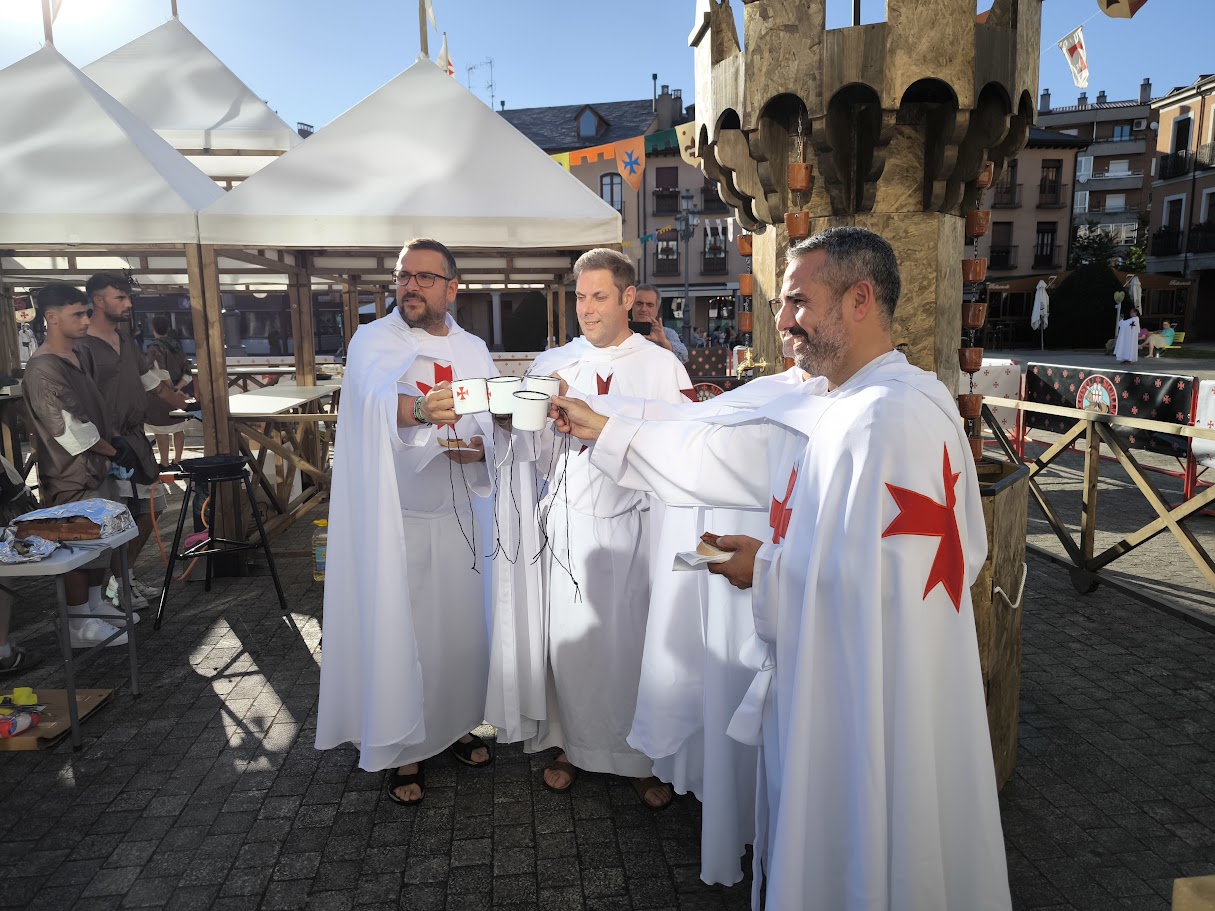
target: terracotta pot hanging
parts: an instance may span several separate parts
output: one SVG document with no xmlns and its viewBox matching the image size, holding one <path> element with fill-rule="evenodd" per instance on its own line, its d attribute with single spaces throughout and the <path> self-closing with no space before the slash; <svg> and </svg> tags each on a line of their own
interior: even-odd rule
<svg viewBox="0 0 1215 911">
<path fill-rule="evenodd" d="M 973 459 L 977 462 L 982 461 L 983 457 L 983 451 L 984 445 L 982 437 L 970 437 L 969 441 Z"/>
<path fill-rule="evenodd" d="M 991 214 L 990 210 L 984 210 L 977 209 L 966 212 L 966 226 L 967 234 L 971 237 L 981 237 L 987 234 L 989 229 Z"/>
<path fill-rule="evenodd" d="M 985 162 L 984 166 L 976 179 L 976 185 L 978 189 L 986 189 L 991 186 L 994 180 L 994 162 L 989 160 Z"/>
<path fill-rule="evenodd" d="M 970 258 L 962 260 L 962 269 L 964 281 L 972 283 L 983 282 L 986 276 L 988 261 L 986 258 Z"/>
<path fill-rule="evenodd" d="M 813 171 L 813 165 L 805 162 L 790 162 L 787 167 L 787 181 L 789 191 L 804 192 L 810 189 L 811 179 Z"/>
<path fill-rule="evenodd" d="M 975 373 L 982 368 L 982 362 L 984 349 L 980 347 L 958 348 L 959 363 L 962 371 L 971 374 Z"/>
<path fill-rule="evenodd" d="M 964 418 L 970 420 L 974 420 L 979 418 L 981 414 L 983 396 L 979 394 L 958 394 L 957 401 L 960 415 Z"/>
<path fill-rule="evenodd" d="M 751 297 L 753 292 L 753 275 L 749 273 L 739 274 L 739 292 L 742 297 Z"/>
<path fill-rule="evenodd" d="M 790 240 L 800 240 L 809 236 L 810 230 L 810 212 L 798 210 L 786 213 L 784 217 L 787 232 Z"/>
<path fill-rule="evenodd" d="M 741 311 L 737 314 L 739 331 L 743 333 L 749 333 L 753 331 L 752 316 L 752 312 L 748 311 Z"/>
<path fill-rule="evenodd" d="M 737 239 L 739 253 L 743 256 L 752 256 L 752 234 L 740 234 Z"/>
<path fill-rule="evenodd" d="M 982 328 L 985 323 L 988 305 L 986 303 L 962 304 L 962 320 L 964 328 L 969 329 L 977 329 Z"/>
</svg>

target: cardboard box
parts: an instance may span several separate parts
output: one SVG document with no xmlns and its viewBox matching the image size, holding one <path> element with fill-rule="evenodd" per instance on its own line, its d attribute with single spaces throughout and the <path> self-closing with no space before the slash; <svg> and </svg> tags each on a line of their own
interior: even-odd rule
<svg viewBox="0 0 1215 911">
<path fill-rule="evenodd" d="M 42 714 L 40 724 L 11 738 L 0 738 L 0 751 L 25 751 L 49 748 L 71 732 L 66 690 L 38 689 L 36 692 L 39 702 L 47 705 L 47 710 Z M 113 691 L 109 689 L 76 689 L 77 710 L 81 724 L 98 709 L 112 698 Z"/>
</svg>

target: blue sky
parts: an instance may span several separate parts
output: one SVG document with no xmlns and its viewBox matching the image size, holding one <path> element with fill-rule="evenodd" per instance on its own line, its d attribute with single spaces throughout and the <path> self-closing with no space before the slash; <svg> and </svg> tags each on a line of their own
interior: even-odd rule
<svg viewBox="0 0 1215 911">
<path fill-rule="evenodd" d="M 447 33 L 459 80 L 468 85 L 466 66 L 494 58 L 495 96 L 513 108 L 650 97 L 652 75 L 693 98 L 693 67 L 688 42 L 696 0 L 618 0 L 614 3 L 591 3 L 584 0 L 433 0 L 439 24 Z M 418 51 L 417 0 L 178 0 L 182 20 L 253 89 L 288 121 L 324 125 L 412 63 Z M 1113 20 L 1099 14 L 1085 24 L 1091 72 L 1089 99 L 1104 88 L 1112 99 L 1137 97 L 1140 80 L 1150 75 L 1157 94 L 1215 69 L 1210 36 L 1215 30 L 1214 0 L 1150 0 L 1133 21 Z M 170 0 L 64 0 L 56 32 L 56 46 L 77 65 L 84 65 L 166 20 L 170 14 Z M 1073 104 L 1077 93 L 1055 41 L 1098 11 L 1097 0 L 1051 0 L 1043 5 L 1042 86 L 1051 88 L 1055 105 Z M 0 67 L 35 51 L 42 42 L 39 0 L 0 0 Z M 851 0 L 827 0 L 829 27 L 850 23 Z M 489 69 L 483 66 L 471 72 L 471 88 L 488 103 Z M 884 0 L 863 0 L 864 22 L 883 16 Z M 440 38 L 431 33 L 431 54 L 437 55 Z M 741 2 L 734 7 L 741 25 Z"/>
</svg>

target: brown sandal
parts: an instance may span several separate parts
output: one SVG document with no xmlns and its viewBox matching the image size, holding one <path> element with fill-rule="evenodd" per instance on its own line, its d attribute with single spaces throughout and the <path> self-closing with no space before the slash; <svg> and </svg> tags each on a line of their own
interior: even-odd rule
<svg viewBox="0 0 1215 911">
<path fill-rule="evenodd" d="M 566 760 L 554 759 L 545 767 L 545 771 L 553 770 L 561 772 L 567 775 L 569 779 L 568 783 L 563 787 L 556 787 L 549 784 L 547 779 L 542 777 L 542 782 L 545 788 L 556 793 L 564 793 L 570 790 L 577 778 L 579 771 L 575 766 Z"/>
<path fill-rule="evenodd" d="M 648 809 L 655 812 L 664 810 L 670 806 L 674 797 L 674 792 L 672 786 L 653 776 L 642 778 L 629 778 L 628 780 L 642 803 Z M 646 798 L 647 793 L 656 788 L 664 788 L 667 795 L 665 800 L 659 804 L 651 804 Z"/>
</svg>

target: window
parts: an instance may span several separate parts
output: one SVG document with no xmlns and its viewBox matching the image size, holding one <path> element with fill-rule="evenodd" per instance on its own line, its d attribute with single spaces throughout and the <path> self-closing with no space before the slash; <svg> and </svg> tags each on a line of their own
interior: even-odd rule
<svg viewBox="0 0 1215 911">
<path fill-rule="evenodd" d="M 1164 202 L 1164 207 L 1162 223 L 1163 228 L 1174 231 L 1180 231 L 1183 222 L 1185 201 L 1185 196 L 1167 198 Z"/>
<path fill-rule="evenodd" d="M 1127 141 L 1131 139 L 1132 128 L 1131 124 L 1116 124 L 1113 126 L 1112 141 Z"/>
<path fill-rule="evenodd" d="M 1123 212 L 1126 208 L 1126 194 L 1117 194 L 1111 193 L 1106 196 L 1104 207 L 1105 212 Z"/>
<path fill-rule="evenodd" d="M 665 275 L 678 274 L 680 270 L 679 265 L 679 258 L 678 241 L 674 239 L 658 239 L 656 245 L 654 273 L 658 275 Z"/>
<path fill-rule="evenodd" d="M 1080 156 L 1077 160 L 1076 177 L 1077 181 L 1083 183 L 1091 178 L 1093 171 L 1093 162 L 1094 160 L 1092 156 Z"/>
<path fill-rule="evenodd" d="M 653 215 L 677 215 L 681 210 L 681 205 L 679 189 L 679 167 L 656 167 L 655 172 L 655 189 L 653 193 Z"/>
<path fill-rule="evenodd" d="M 585 139 L 594 138 L 598 133 L 599 127 L 598 118 L 594 112 L 589 109 L 585 109 L 579 116 L 577 122 L 578 137 Z"/>
<path fill-rule="evenodd" d="M 1107 173 L 1108 176 L 1123 175 L 1130 175 L 1130 160 L 1123 160 L 1111 160 L 1108 166 Z"/>
<path fill-rule="evenodd" d="M 655 167 L 655 188 L 667 190 L 679 188 L 679 171 L 678 167 Z"/>
<path fill-rule="evenodd" d="M 1208 189 L 1203 192 L 1201 208 L 1201 219 L 1202 223 L 1209 223 L 1215 221 L 1215 189 Z"/>
<path fill-rule="evenodd" d="M 1044 191 L 1049 187 L 1057 191 L 1061 182 L 1062 164 L 1062 160 L 1055 160 L 1047 159 L 1042 162 L 1041 185 Z M 1091 172 L 1091 157 L 1089 167 Z"/>
<path fill-rule="evenodd" d="M 1034 262 L 1034 268 L 1054 268 L 1058 265 L 1056 259 L 1057 247 L 1056 242 L 1058 227 L 1057 222 L 1039 222 L 1037 225 L 1035 245 Z"/>
<path fill-rule="evenodd" d="M 1089 209 L 1089 191 L 1076 191 L 1074 198 L 1074 211 L 1078 213 L 1086 213 Z"/>
<path fill-rule="evenodd" d="M 1120 244 L 1129 245 L 1134 245 L 1138 238 L 1138 225 L 1134 223 L 1125 223 L 1120 226 L 1120 234 L 1117 239 Z"/>
<path fill-rule="evenodd" d="M 1193 119 L 1191 114 L 1186 115 L 1175 118 L 1173 122 L 1171 152 L 1175 153 L 1188 151 L 1190 146 L 1190 138 Z"/>
<path fill-rule="evenodd" d="M 623 213 L 622 178 L 619 173 L 602 174 L 599 179 L 599 193 L 602 199 L 618 211 Z"/>
</svg>

